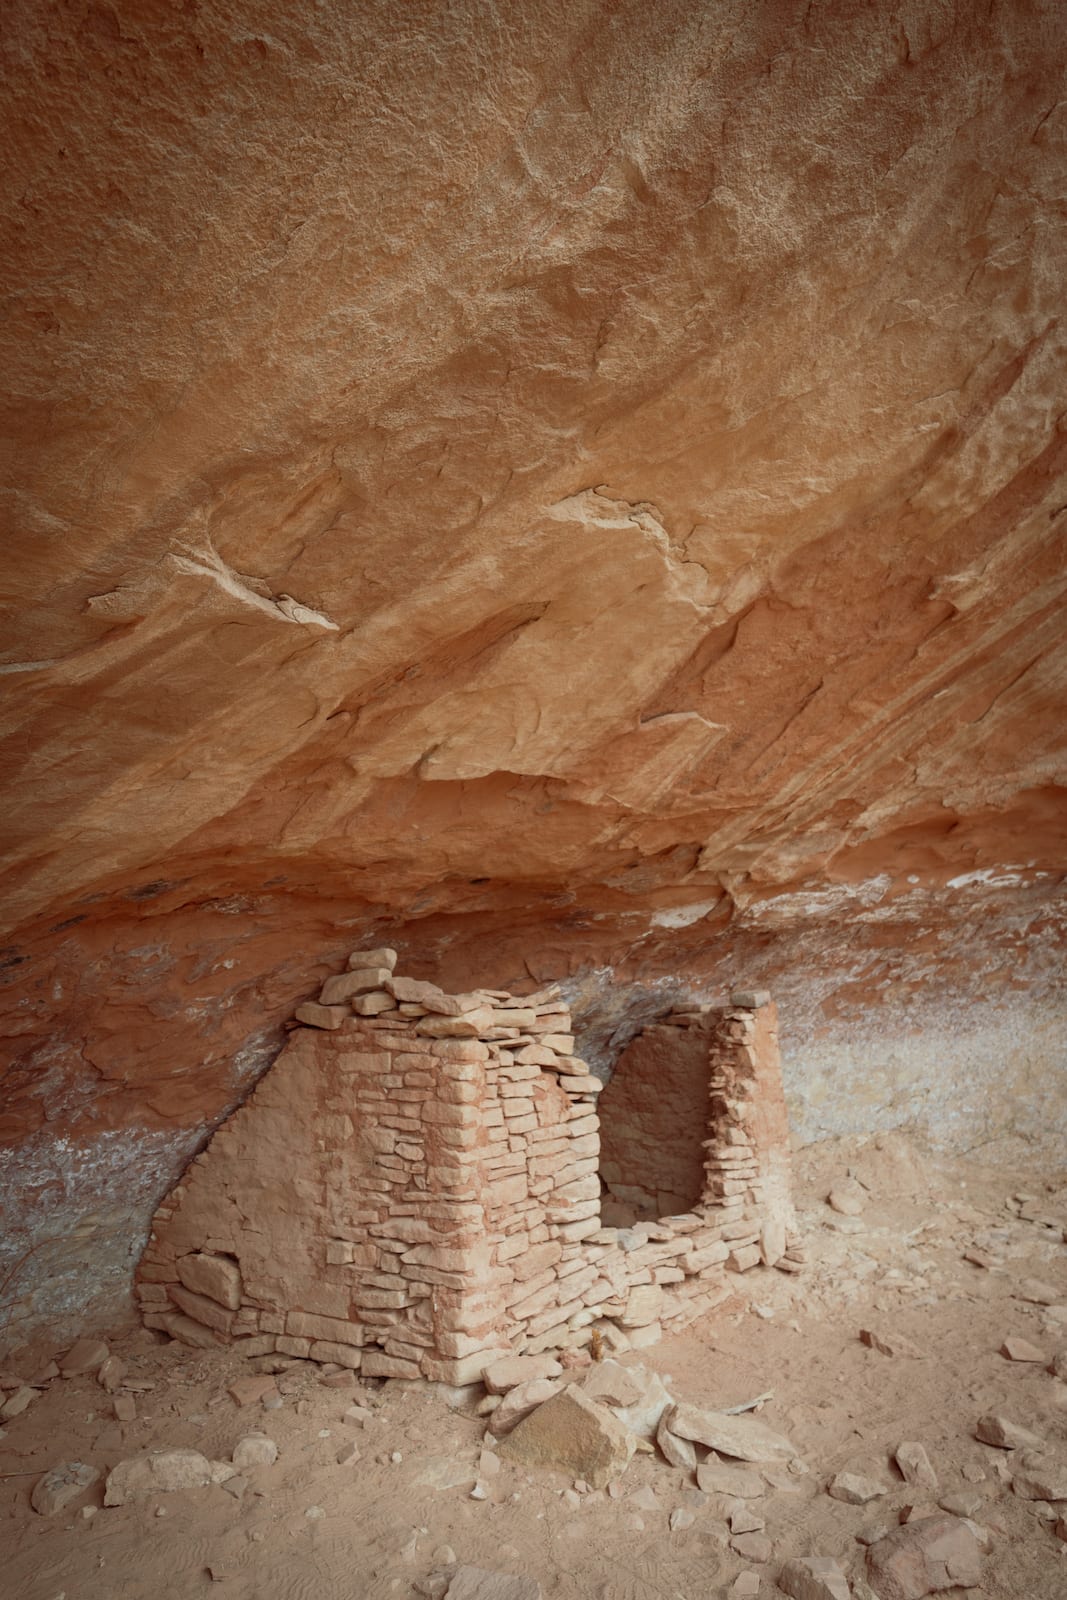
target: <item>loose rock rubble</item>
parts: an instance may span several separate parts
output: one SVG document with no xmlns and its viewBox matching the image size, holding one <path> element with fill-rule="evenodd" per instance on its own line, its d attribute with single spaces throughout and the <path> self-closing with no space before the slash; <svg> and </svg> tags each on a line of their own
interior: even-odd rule
<svg viewBox="0 0 1067 1600">
<path fill-rule="evenodd" d="M 716 1345 L 695 1343 L 682 1382 L 636 1351 L 577 1362 L 548 1353 L 487 1359 L 481 1379 L 459 1387 L 372 1378 L 275 1351 L 243 1366 L 223 1352 L 127 1343 L 91 1352 L 85 1370 L 62 1377 L 66 1356 L 28 1358 L 0 1376 L 5 1401 L 28 1390 L 34 1399 L 6 1423 L 7 1444 L 40 1428 L 35 1419 L 66 1393 L 95 1424 L 97 1448 L 70 1438 L 81 1461 L 42 1460 L 13 1491 L 43 1534 L 104 1528 L 125 1517 L 127 1531 L 187 1526 L 190 1514 L 220 1541 L 203 1568 L 219 1584 L 233 1583 L 241 1568 L 225 1538 L 228 1517 L 265 1539 L 282 1496 L 303 1530 L 343 1526 L 371 1480 L 382 1483 L 384 1527 L 396 1528 L 388 1556 L 376 1559 L 395 1595 L 535 1595 L 549 1576 L 533 1533 L 543 1527 L 557 1544 L 552 1576 L 573 1561 L 596 1600 L 618 1600 L 604 1552 L 653 1592 L 661 1568 L 667 1593 L 687 1593 L 686 1572 L 708 1572 L 707 1600 L 781 1593 L 819 1600 L 905 1600 L 978 1585 L 992 1597 L 1013 1543 L 1031 1561 L 1010 1599 L 1058 1600 L 1067 1545 L 1067 1421 L 1052 1403 L 1058 1363 L 1004 1361 L 996 1305 L 1028 1304 L 1033 1332 L 1061 1296 L 1020 1301 L 1006 1265 L 995 1270 L 982 1369 L 952 1380 L 961 1398 L 973 1386 L 975 1402 L 949 1437 L 926 1410 L 908 1409 L 911 1385 L 933 1385 L 946 1348 L 932 1340 L 919 1365 L 854 1341 L 860 1326 L 915 1340 L 920 1324 L 899 1290 L 891 1302 L 877 1296 L 842 1331 L 835 1355 L 852 1377 L 823 1382 L 825 1413 L 808 1406 L 803 1371 L 788 1364 L 819 1349 L 804 1333 L 790 1343 L 782 1309 L 770 1324 L 739 1312 L 698 1336 L 714 1341 L 736 1326 L 733 1361 L 746 1360 L 744 1378 L 722 1376 Z M 163 1362 L 217 1375 L 212 1388 L 182 1403 Z M 870 1240 L 829 1227 L 824 1237 L 859 1260 Z M 760 1365 L 758 1350 L 765 1338 L 786 1354 L 785 1364 Z M 596 1540 L 603 1575 L 590 1585 L 586 1540 Z M 437 1520 L 426 1496 L 442 1508 L 463 1506 L 468 1520 Z M 821 1284 L 826 1256 L 816 1241 L 811 1282 Z M 870 1414 L 886 1401 L 873 1445 Z M 1063 1264 L 1054 1256 L 1041 1262 L 1046 1278 Z M 957 1245 L 952 1259 L 973 1276 Z"/>
</svg>

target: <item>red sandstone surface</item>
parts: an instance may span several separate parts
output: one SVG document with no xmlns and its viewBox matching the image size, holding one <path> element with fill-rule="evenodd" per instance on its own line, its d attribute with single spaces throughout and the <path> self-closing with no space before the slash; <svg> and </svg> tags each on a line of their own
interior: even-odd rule
<svg viewBox="0 0 1067 1600">
<path fill-rule="evenodd" d="M 18 1324 L 115 1314 L 154 1207 L 204 1138 L 280 1051 L 286 1022 L 357 942 L 395 943 L 408 971 L 458 987 L 566 982 L 584 1052 L 605 1069 L 643 1020 L 690 995 L 720 1002 L 735 982 L 768 984 L 779 1000 L 790 1111 L 805 1134 L 910 1121 L 957 1149 L 1006 1136 L 1057 1144 L 1066 1125 L 1061 1047 L 1065 479 L 1062 14 L 1051 0 L 992 9 L 963 5 L 578 5 L 345 7 L 72 8 L 15 0 L 3 28 L 6 519 L 2 990 L 5 1261 L 0 1300 Z"/>
</svg>

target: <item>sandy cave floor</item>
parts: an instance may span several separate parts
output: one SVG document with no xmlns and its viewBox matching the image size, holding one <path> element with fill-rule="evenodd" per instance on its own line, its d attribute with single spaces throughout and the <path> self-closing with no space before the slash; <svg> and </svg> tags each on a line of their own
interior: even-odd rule
<svg viewBox="0 0 1067 1600">
<path fill-rule="evenodd" d="M 1067 1346 L 1067 1177 L 968 1161 L 931 1163 L 898 1135 L 880 1145 L 837 1141 L 807 1149 L 797 1158 L 797 1199 L 812 1264 L 796 1277 L 758 1268 L 742 1280 L 752 1308 L 713 1315 L 681 1334 L 622 1359 L 660 1372 L 675 1398 L 715 1407 L 773 1390 L 761 1417 L 791 1438 L 808 1470 L 756 1502 L 775 1553 L 758 1569 L 730 1549 L 722 1506 L 656 1455 L 636 1455 L 616 1497 L 592 1492 L 574 1509 L 562 1498 L 568 1479 L 501 1466 L 484 1501 L 471 1499 L 485 1424 L 472 1411 L 450 1411 L 438 1395 L 389 1382 L 326 1387 L 318 1367 L 298 1362 L 278 1376 L 282 1407 L 235 1406 L 225 1387 L 248 1368 L 234 1356 L 191 1351 L 141 1331 L 112 1340 L 134 1380 L 155 1386 L 137 1394 L 138 1420 L 116 1423 L 110 1398 L 92 1377 L 55 1379 L 28 1412 L 7 1422 L 0 1444 L 0 1593 L 11 1600 L 180 1600 L 211 1591 L 238 1600 L 406 1600 L 444 1559 L 535 1577 L 554 1600 L 713 1600 L 745 1569 L 760 1571 L 762 1596 L 776 1595 L 775 1574 L 790 1555 L 833 1554 L 852 1576 L 864 1570 L 860 1530 L 897 1521 L 900 1507 L 914 1498 L 890 1459 L 901 1440 L 922 1441 L 938 1473 L 939 1492 L 975 1489 L 985 1501 L 976 1518 L 992 1535 L 980 1593 L 1001 1600 L 1062 1600 L 1067 1593 L 1067 1546 L 1053 1530 L 1066 1508 L 1019 1500 L 1001 1475 L 1005 1453 L 975 1441 L 973 1424 L 984 1412 L 1000 1411 L 1067 1451 L 1067 1389 L 1042 1364 L 1010 1362 L 998 1352 L 1006 1336 L 1019 1334 L 1051 1357 Z M 277 1441 L 279 1461 L 246 1473 L 250 1486 L 240 1500 L 219 1486 L 155 1496 L 139 1504 L 103 1509 L 103 1472 L 139 1450 L 185 1446 L 226 1460 L 239 1437 L 258 1429 Z M 28 1503 L 37 1473 L 72 1458 L 102 1468 L 100 1481 L 63 1513 L 44 1519 Z M 840 1503 L 824 1492 L 829 1479 L 844 1468 L 880 1478 L 891 1490 L 865 1507 Z M 822 1198 L 850 1164 L 872 1192 L 861 1217 L 840 1217 Z M 859 1341 L 860 1327 L 890 1330 L 919 1346 L 921 1356 L 887 1357 Z M 4 1365 L 30 1379 L 54 1352 L 37 1348 Z M 1027 1279 L 1038 1279 L 1058 1291 L 1051 1308 L 1019 1298 Z M 671 1533 L 668 1515 L 679 1506 L 695 1511 L 693 1526 Z M 375 1413 L 363 1427 L 342 1420 L 355 1400 Z M 972 1245 L 988 1252 L 995 1265 L 986 1270 L 962 1259 Z M 351 1440 L 361 1453 L 355 1464 L 338 1465 L 337 1452 Z M 1016 1194 L 1034 1196 L 1029 1219 L 1016 1215 Z"/>
</svg>

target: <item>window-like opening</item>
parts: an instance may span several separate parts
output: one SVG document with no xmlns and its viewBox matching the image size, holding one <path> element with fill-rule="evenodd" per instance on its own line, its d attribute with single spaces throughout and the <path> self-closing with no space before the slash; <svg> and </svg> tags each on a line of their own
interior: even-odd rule
<svg viewBox="0 0 1067 1600">
<path fill-rule="evenodd" d="M 705 1191 L 705 1142 L 710 1136 L 709 1040 L 706 1031 L 662 1024 L 649 1025 L 623 1052 L 599 1101 L 601 1145 L 602 1222 L 606 1226 L 628 1226 L 638 1221 L 692 1212 L 700 1203 Z"/>
</svg>

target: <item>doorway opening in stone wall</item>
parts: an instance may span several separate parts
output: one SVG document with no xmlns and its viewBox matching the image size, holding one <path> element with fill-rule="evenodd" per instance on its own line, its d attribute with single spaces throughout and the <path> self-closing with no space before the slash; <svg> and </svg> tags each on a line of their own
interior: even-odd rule
<svg viewBox="0 0 1067 1600">
<path fill-rule="evenodd" d="M 680 1026 L 671 1018 L 647 1026 L 623 1051 L 599 1101 L 601 1149 L 602 1224 L 607 1227 L 630 1227 L 633 1223 L 695 1212 L 706 1191 L 706 1142 L 713 1134 L 707 1033 L 703 1029 Z"/>
</svg>

